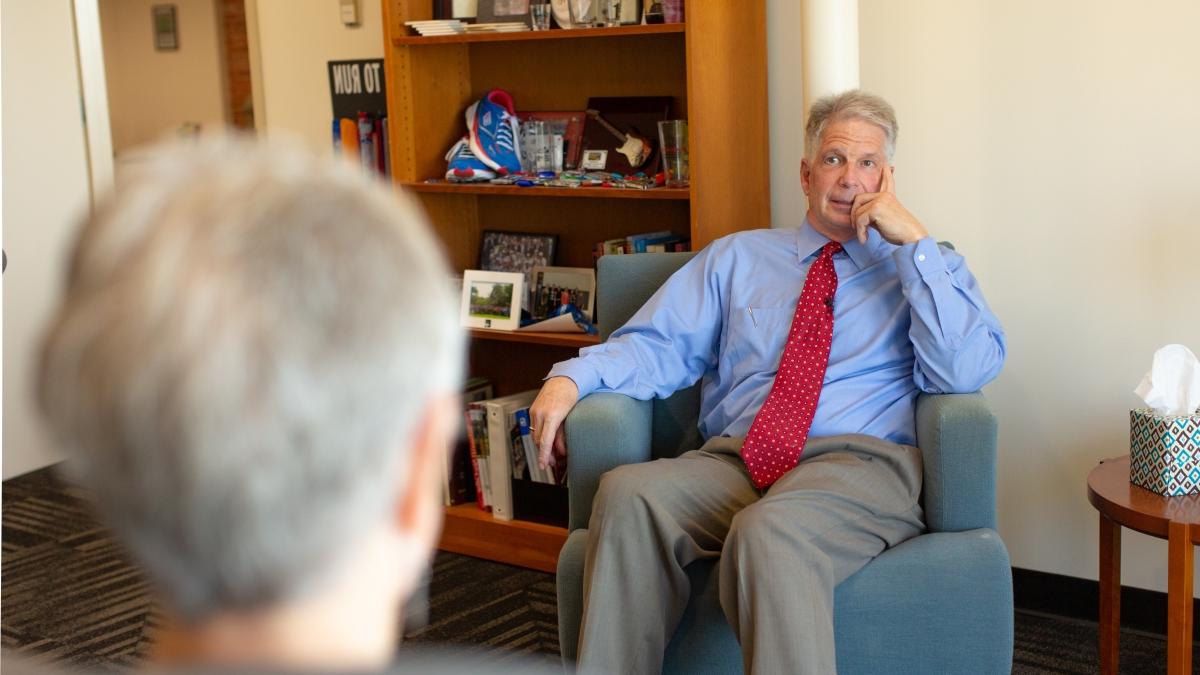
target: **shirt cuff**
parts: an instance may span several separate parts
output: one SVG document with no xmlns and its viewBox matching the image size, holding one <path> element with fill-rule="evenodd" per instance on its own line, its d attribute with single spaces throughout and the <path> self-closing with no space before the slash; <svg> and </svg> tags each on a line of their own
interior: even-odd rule
<svg viewBox="0 0 1200 675">
<path fill-rule="evenodd" d="M 928 276 L 943 273 L 947 271 L 946 263 L 936 242 L 932 237 L 926 237 L 915 242 L 903 245 L 896 249 L 892 254 L 897 267 L 901 284 L 906 285 Z"/>
<path fill-rule="evenodd" d="M 594 369 L 584 363 L 578 357 L 554 365 L 543 381 L 558 376 L 564 376 L 570 378 L 576 385 L 578 389 L 578 398 L 581 399 L 594 391 L 599 387 L 600 379 Z"/>
</svg>

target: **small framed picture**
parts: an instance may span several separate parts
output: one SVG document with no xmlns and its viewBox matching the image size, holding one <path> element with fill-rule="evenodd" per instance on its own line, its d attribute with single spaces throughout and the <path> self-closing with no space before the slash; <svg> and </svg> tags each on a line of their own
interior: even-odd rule
<svg viewBox="0 0 1200 675">
<path fill-rule="evenodd" d="M 172 4 L 152 5 L 152 13 L 155 47 L 157 51 L 169 51 L 178 50 L 179 46 L 177 22 L 176 17 L 176 6 Z"/>
<path fill-rule="evenodd" d="M 595 270 L 591 268 L 553 267 L 534 267 L 532 274 L 533 307 L 531 311 L 534 317 L 539 319 L 547 317 L 554 310 L 563 304 L 564 299 L 578 308 L 588 320 L 592 320 L 595 301 Z"/>
<path fill-rule="evenodd" d="M 476 270 L 468 270 L 464 272 L 460 320 L 462 326 L 470 328 L 482 328 L 504 330 L 514 330 L 519 327 L 521 315 L 521 299 L 526 291 L 524 277 L 521 273 L 495 272 Z"/>
<path fill-rule="evenodd" d="M 596 149 L 588 149 L 583 152 L 583 156 L 580 165 L 580 169 L 587 170 L 597 170 L 602 171 L 606 169 L 607 164 L 608 150 Z"/>
<path fill-rule="evenodd" d="M 530 0 L 478 0 L 476 22 L 480 24 L 514 22 L 519 22 L 530 25 Z"/>
</svg>

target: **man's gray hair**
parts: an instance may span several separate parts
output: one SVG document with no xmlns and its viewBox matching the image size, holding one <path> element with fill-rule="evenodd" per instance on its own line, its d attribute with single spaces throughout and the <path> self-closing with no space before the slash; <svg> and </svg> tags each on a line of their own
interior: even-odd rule
<svg viewBox="0 0 1200 675">
<path fill-rule="evenodd" d="M 423 213 L 413 201 L 343 163 L 321 162 L 293 146 L 226 140 L 156 151 L 86 223 L 76 243 L 68 273 L 67 291 L 43 341 L 38 399 L 79 480 L 93 492 L 101 514 L 148 572 L 172 610 L 193 621 L 221 610 L 253 609 L 296 598 L 337 573 L 348 547 L 381 521 L 412 480 L 403 473 L 422 414 L 435 397 L 460 389 L 463 345 L 452 278 Z"/>
<path fill-rule="evenodd" d="M 881 97 L 856 89 L 852 89 L 841 93 L 820 98 L 812 105 L 806 125 L 805 145 L 806 149 L 805 155 L 811 161 L 819 148 L 824 131 L 830 123 L 852 119 L 858 119 L 875 125 L 882 129 L 885 135 L 885 147 L 888 160 L 892 159 L 894 155 L 898 126 L 893 108 Z"/>
</svg>

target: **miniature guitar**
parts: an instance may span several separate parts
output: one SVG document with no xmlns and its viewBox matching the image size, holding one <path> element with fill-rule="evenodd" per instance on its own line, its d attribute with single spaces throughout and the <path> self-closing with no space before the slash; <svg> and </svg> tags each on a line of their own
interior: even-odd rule
<svg viewBox="0 0 1200 675">
<path fill-rule="evenodd" d="M 589 109 L 585 112 L 598 122 L 618 139 L 623 144 L 616 150 L 626 157 L 630 166 L 636 168 L 644 164 L 651 154 L 652 148 L 648 140 L 633 134 L 622 132 L 615 127 L 602 117 L 598 111 L 593 109 Z"/>
</svg>

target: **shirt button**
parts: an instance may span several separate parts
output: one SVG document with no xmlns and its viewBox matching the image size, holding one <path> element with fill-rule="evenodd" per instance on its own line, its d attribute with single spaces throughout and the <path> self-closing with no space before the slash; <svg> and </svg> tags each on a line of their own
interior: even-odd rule
<svg viewBox="0 0 1200 675">
<path fill-rule="evenodd" d="M 924 254 L 920 254 L 916 257 L 919 262 L 922 262 L 926 260 L 926 255 Z"/>
</svg>

